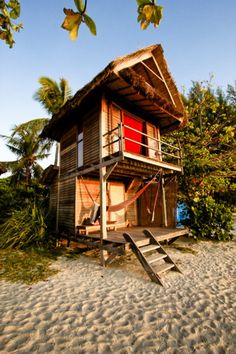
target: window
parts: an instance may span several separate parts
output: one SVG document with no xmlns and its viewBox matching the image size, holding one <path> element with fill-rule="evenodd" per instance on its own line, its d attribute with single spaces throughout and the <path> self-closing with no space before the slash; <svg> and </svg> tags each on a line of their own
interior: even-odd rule
<svg viewBox="0 0 236 354">
<path fill-rule="evenodd" d="M 83 166 L 83 132 L 82 128 L 78 131 L 78 135 L 77 150 L 77 155 L 78 159 L 77 163 L 77 167 L 79 167 Z"/>
</svg>

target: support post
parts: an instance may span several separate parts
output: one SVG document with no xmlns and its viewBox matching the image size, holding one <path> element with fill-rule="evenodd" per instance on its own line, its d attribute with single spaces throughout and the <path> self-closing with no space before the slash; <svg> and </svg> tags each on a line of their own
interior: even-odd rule
<svg viewBox="0 0 236 354">
<path fill-rule="evenodd" d="M 56 232 L 58 235 L 59 231 L 59 226 L 60 204 L 60 181 L 61 169 L 60 165 L 61 165 L 59 162 L 58 180 L 57 181 L 57 201 L 56 206 L 57 204 L 56 213 Z M 61 144 L 57 143 L 57 152 L 56 150 L 57 157 L 60 153 L 60 145 Z M 58 160 L 57 161 L 58 163 Z"/>
<path fill-rule="evenodd" d="M 165 187 L 165 183 L 164 178 L 161 179 L 162 195 L 162 200 L 163 216 L 163 223 L 164 227 L 167 227 L 167 211 L 166 200 Z"/>
<path fill-rule="evenodd" d="M 107 223 L 106 216 L 106 181 L 105 177 L 106 171 L 106 167 L 101 167 L 100 170 L 100 231 L 101 247 L 103 244 L 103 240 L 107 238 L 107 231 L 106 224 Z M 107 252 L 102 249 L 101 250 L 101 262 L 102 266 L 105 266 L 105 263 L 108 256 Z"/>
<path fill-rule="evenodd" d="M 107 230 L 106 223 L 107 225 L 106 215 L 106 166 L 102 166 L 104 154 L 104 147 L 103 149 L 104 144 L 105 122 L 105 118 L 103 113 L 104 111 L 104 106 L 106 103 L 104 98 L 102 95 L 101 103 L 101 107 L 99 123 L 99 154 L 100 166 L 99 170 L 100 182 L 100 231 L 101 253 L 101 265 L 105 267 L 106 261 L 108 257 L 108 252 L 102 249 L 103 244 L 103 240 L 107 238 Z"/>
</svg>

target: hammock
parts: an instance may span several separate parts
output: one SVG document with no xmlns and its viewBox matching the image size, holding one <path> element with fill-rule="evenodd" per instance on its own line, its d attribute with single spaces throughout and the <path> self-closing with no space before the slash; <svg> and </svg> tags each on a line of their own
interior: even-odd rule
<svg viewBox="0 0 236 354">
<path fill-rule="evenodd" d="M 116 212 L 125 208 L 126 208 L 139 198 L 139 197 L 157 177 L 158 173 L 145 185 L 131 198 L 123 202 L 113 205 L 107 207 L 107 211 L 112 212 Z M 98 213 L 100 216 L 100 207 L 98 207 L 98 205 L 95 201 L 95 200 L 92 196 L 83 180 L 83 178 L 81 178 L 82 182 L 84 185 L 89 196 L 93 202 L 93 206 L 91 211 L 91 215 L 94 223 L 97 219 L 98 217 Z"/>
<path fill-rule="evenodd" d="M 151 180 L 143 187 L 131 198 L 130 199 L 115 205 L 109 206 L 108 209 L 109 212 L 116 212 L 122 209 L 126 208 L 130 205 L 137 199 L 138 199 L 140 195 L 144 192 L 153 181 L 156 177 L 156 175 L 155 175 L 152 180 Z"/>
</svg>

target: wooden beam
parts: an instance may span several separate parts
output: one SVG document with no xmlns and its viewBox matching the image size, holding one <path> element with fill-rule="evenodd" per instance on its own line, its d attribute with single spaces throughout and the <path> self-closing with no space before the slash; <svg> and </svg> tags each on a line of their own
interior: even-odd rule
<svg viewBox="0 0 236 354">
<path fill-rule="evenodd" d="M 115 168 L 117 166 L 118 162 L 116 162 L 111 166 L 110 166 L 106 172 L 105 177 L 104 175 L 105 180 L 107 180 L 112 172 Z"/>
<path fill-rule="evenodd" d="M 134 57 L 119 63 L 119 65 L 118 63 L 114 69 L 114 73 L 117 74 L 122 70 L 125 68 L 127 68 L 133 66 L 141 61 L 143 61 L 150 58 L 152 55 L 151 51 L 147 53 L 142 53 L 139 55 L 134 56 Z"/>
<path fill-rule="evenodd" d="M 57 179 L 57 200 L 56 217 L 56 233 L 60 232 L 59 231 L 59 216 L 60 200 L 60 182 L 61 168 L 61 164 L 59 161 L 59 169 Z M 57 143 L 58 151 L 58 155 L 60 152 L 60 143 Z"/>
<path fill-rule="evenodd" d="M 105 117 L 104 113 L 103 108 L 105 104 L 105 99 L 102 95 L 99 122 L 99 158 L 100 166 L 99 170 L 100 186 L 100 226 L 101 224 L 100 233 L 100 239 L 101 247 L 103 246 L 103 240 L 107 238 L 107 230 L 106 225 L 107 221 L 106 216 L 106 198 L 107 194 L 106 189 L 106 181 L 105 177 L 106 173 L 106 166 L 102 165 L 104 154 L 103 145 L 104 147 L 104 143 L 105 137 L 104 139 L 105 129 Z M 101 264 L 103 266 L 107 265 L 106 264 L 106 260 L 108 257 L 108 253 L 101 248 Z"/>
<path fill-rule="evenodd" d="M 167 219 L 167 210 L 166 201 L 165 186 L 165 182 L 163 177 L 161 181 L 162 195 L 162 199 L 163 215 L 163 223 L 164 227 L 167 227 L 168 222 Z"/>
<path fill-rule="evenodd" d="M 158 64 L 154 56 L 152 55 L 153 60 L 162 78 L 163 82 L 164 83 L 169 95 L 174 106 L 176 106 L 176 104 L 171 93 L 167 84 L 164 77 Z"/>
<path fill-rule="evenodd" d="M 164 82 L 163 78 L 162 78 L 153 71 L 145 62 L 141 61 L 141 63 L 146 69 L 147 67 L 147 71 L 148 70 L 160 80 L 163 82 Z"/>
<path fill-rule="evenodd" d="M 170 170 L 177 171 L 181 172 L 182 170 L 180 166 L 176 165 L 161 161 L 156 160 L 139 155 L 135 155 L 131 153 L 127 152 L 125 152 L 124 155 L 125 158 L 127 158 L 131 159 L 135 161 L 135 160 L 150 164 L 151 165 L 155 165 L 153 166 L 159 167 Z"/>
</svg>

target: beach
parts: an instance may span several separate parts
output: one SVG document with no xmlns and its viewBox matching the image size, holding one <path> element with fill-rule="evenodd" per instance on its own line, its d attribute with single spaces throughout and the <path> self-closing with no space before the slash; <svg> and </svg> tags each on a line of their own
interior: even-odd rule
<svg viewBox="0 0 236 354">
<path fill-rule="evenodd" d="M 102 268 L 99 263 L 99 256 L 94 251 L 69 259 L 61 257 L 51 265 L 59 269 L 58 273 L 45 281 L 33 285 L 13 284 L 4 281 L 0 281 L 0 353 L 117 353 L 122 354 L 135 353 L 208 353 L 236 353 L 236 243 L 235 236 L 232 241 L 219 243 L 201 241 L 196 243 L 188 239 L 177 240 L 175 247 L 167 246 L 166 250 L 178 265 L 182 273 L 170 272 L 163 277 L 164 287 L 151 282 L 135 257 L 131 252 L 106 268 Z"/>
</svg>

